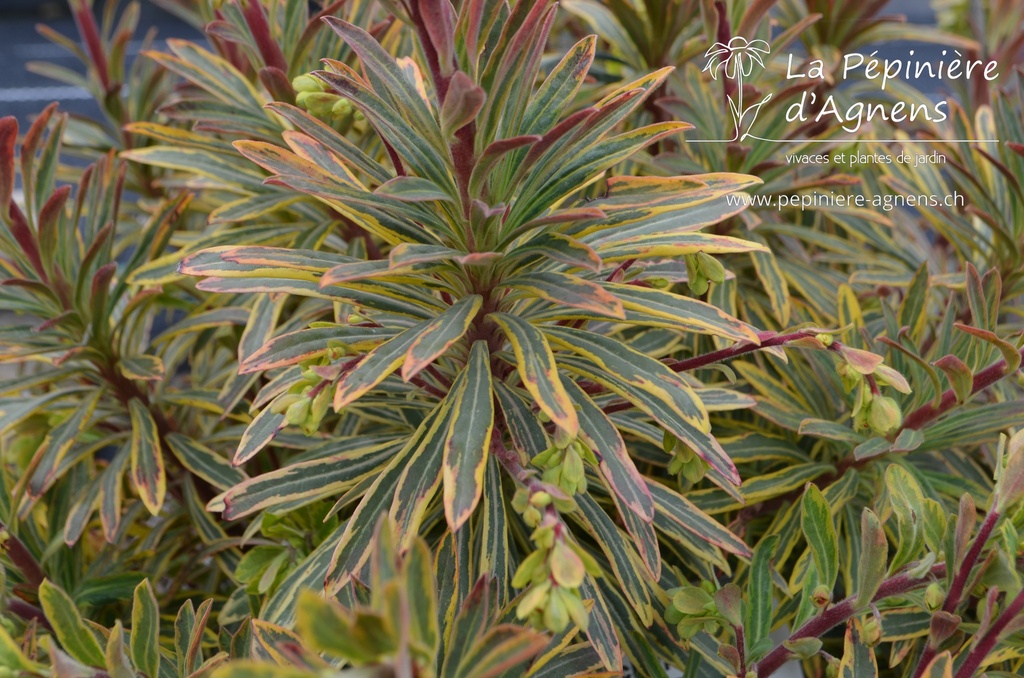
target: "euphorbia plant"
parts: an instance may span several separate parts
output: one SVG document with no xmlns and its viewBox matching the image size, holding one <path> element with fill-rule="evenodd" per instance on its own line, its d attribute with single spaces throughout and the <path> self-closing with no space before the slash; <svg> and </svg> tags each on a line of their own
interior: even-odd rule
<svg viewBox="0 0 1024 678">
<path fill-rule="evenodd" d="M 387 413 L 397 443 L 280 469 L 239 485 L 215 503 L 231 520 L 306 497 L 349 491 L 347 502 L 359 497 L 334 553 L 327 584 L 334 591 L 364 569 L 371 524 L 385 510 L 396 520 L 404 543 L 419 533 L 446 529 L 479 555 L 460 554 L 459 587 L 485 573 L 497 578 L 506 591 L 534 582 L 519 612 L 558 632 L 570 619 L 587 624 L 579 597 L 594 599 L 589 635 L 610 668 L 620 663 L 613 621 L 595 580 L 600 573 L 619 580 L 640 626 L 653 620 L 649 589 L 661 578 L 656 526 L 671 541 L 682 529 L 710 546 L 743 555 L 746 547 L 676 493 L 642 478 L 624 440 L 637 426 L 656 426 L 702 459 L 711 480 L 727 488 L 740 482 L 735 467 L 711 431 L 707 409 L 739 397 L 719 388 L 705 395 L 700 381 L 678 375 L 652 350 L 643 352 L 625 340 L 642 332 L 656 339 L 679 329 L 757 345 L 756 330 L 698 299 L 647 283 L 649 263 L 762 249 L 752 243 L 699 230 L 736 212 L 723 197 L 757 182 L 753 177 L 729 174 L 666 177 L 604 176 L 646 146 L 687 126 L 669 121 L 622 132 L 618 125 L 660 85 L 668 69 L 626 84 L 598 101 L 574 100 L 595 53 L 592 37 L 581 41 L 541 80 L 536 77 L 555 6 L 522 1 L 505 17 L 470 2 L 456 15 L 446 3 L 391 8 L 416 31 L 418 51 L 397 60 L 364 30 L 340 20 L 328 20 L 359 57 L 360 70 L 330 59 L 314 76 L 364 115 L 387 151 L 387 162 L 375 161 L 316 120 L 288 111 L 298 129 L 283 134 L 287 149 L 265 142 L 235 142 L 240 152 L 272 173 L 268 180 L 314 196 L 385 244 L 382 259 L 360 259 L 331 251 L 224 246 L 186 256 L 179 271 L 204 277 L 199 288 L 222 293 L 285 292 L 331 299 L 338 305 L 332 320 L 274 338 L 242 364 L 243 371 L 287 370 L 268 384 L 263 403 L 233 457 L 237 465 L 251 458 L 290 422 L 312 431 L 326 421 L 328 402 L 336 412 Z M 521 499 L 509 504 L 505 488 L 515 485 Z M 635 544 L 614 523 L 619 520 Z"/>
<path fill-rule="evenodd" d="M 418 675 L 567 676 L 633 667 L 639 675 L 661 676 L 666 662 L 693 676 L 768 676 L 795 658 L 809 675 L 957 676 L 1019 671 L 1021 434 L 999 441 L 1019 420 L 1019 253 L 1020 97 L 996 92 L 972 122 L 954 115 L 951 137 L 1004 138 L 1005 144 L 962 147 L 939 175 L 968 197 L 968 208 L 915 212 L 743 209 L 742 189 L 775 196 L 825 187 L 869 193 L 932 191 L 933 175 L 903 167 L 794 167 L 769 161 L 775 142 L 687 145 L 685 138 L 713 139 L 734 79 L 713 80 L 689 62 L 737 35 L 770 41 L 772 53 L 744 85 L 766 94 L 781 82 L 780 51 L 798 37 L 833 56 L 890 24 L 852 34 L 832 24 L 810 33 L 796 3 L 609 2 L 572 2 L 575 19 L 546 2 L 274 2 L 201 0 L 190 5 L 210 44 L 176 41 L 141 56 L 126 88 L 118 87 L 132 10 L 116 30 L 75 2 L 89 72 L 111 123 L 107 131 L 47 112 L 25 136 L 19 164 L 14 121 L 0 122 L 0 264 L 7 277 L 0 299 L 23 316 L 0 334 L 0 361 L 29 364 L 28 377 L 0 380 L 0 658 L 26 674 L 103 675 L 356 676 L 376 670 Z M 758 119 L 788 141 L 811 133 L 783 120 L 781 104 Z M 91 171 L 60 164 L 60 141 L 99 160 Z M 814 130 L 817 140 L 846 135 L 834 127 Z M 586 17 L 603 39 L 577 33 Z"/>
</svg>

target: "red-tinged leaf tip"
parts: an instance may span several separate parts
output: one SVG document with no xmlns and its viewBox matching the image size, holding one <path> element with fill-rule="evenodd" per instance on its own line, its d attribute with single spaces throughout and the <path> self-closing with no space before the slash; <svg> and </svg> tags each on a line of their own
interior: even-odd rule
<svg viewBox="0 0 1024 678">
<path fill-rule="evenodd" d="M 288 69 L 288 64 L 278 43 L 273 36 L 260 0 L 249 0 L 243 3 L 243 15 L 266 66 L 276 69 L 285 74 Z"/>
<path fill-rule="evenodd" d="M 450 80 L 449 87 L 442 106 L 440 115 L 443 130 L 446 134 L 450 135 L 472 122 L 483 107 L 487 97 L 486 92 L 472 81 L 470 77 L 461 71 L 457 71 Z"/>
<path fill-rule="evenodd" d="M 9 203 L 10 231 L 32 267 L 42 280 L 48 280 L 42 262 L 35 234 L 31 229 L 23 213 L 16 203 L 12 201 Z"/>
<path fill-rule="evenodd" d="M 86 47 L 101 84 L 105 92 L 111 92 L 111 84 L 106 54 L 101 36 L 90 6 L 83 0 L 72 0 L 72 13 L 80 35 Z"/>
<path fill-rule="evenodd" d="M 12 199 L 15 181 L 15 147 L 18 130 L 17 119 L 13 116 L 5 116 L 0 121 L 0 213 L 7 214 L 7 209 Z"/>
<path fill-rule="evenodd" d="M 21 155 L 23 166 L 27 158 L 34 156 L 45 129 L 58 106 L 57 102 L 53 102 L 47 106 L 31 124 L 22 141 L 22 148 Z"/>
<path fill-rule="evenodd" d="M 56 236 L 51 230 L 55 225 L 70 195 L 72 188 L 69 184 L 57 188 L 43 206 L 40 211 L 39 220 L 39 230 L 41 234 L 46 233 L 52 236 Z"/>
<path fill-rule="evenodd" d="M 426 30 L 427 36 L 433 48 L 436 53 L 442 76 L 448 76 L 456 66 L 454 33 L 457 20 L 451 3 L 446 0 L 418 0 L 417 7 L 420 19 Z"/>
<path fill-rule="evenodd" d="M 113 275 L 117 268 L 117 264 L 113 261 L 100 267 L 93 276 L 92 287 L 92 291 L 94 295 L 108 286 L 113 277 Z"/>
</svg>

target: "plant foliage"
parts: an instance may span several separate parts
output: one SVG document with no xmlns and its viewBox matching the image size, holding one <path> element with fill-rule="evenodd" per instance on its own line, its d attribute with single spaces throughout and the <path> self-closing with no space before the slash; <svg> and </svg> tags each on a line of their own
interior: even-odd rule
<svg viewBox="0 0 1024 678">
<path fill-rule="evenodd" d="M 1001 80 L 958 92 L 947 122 L 919 122 L 909 134 L 880 122 L 851 133 L 836 122 L 789 123 L 780 92 L 855 99 L 885 96 L 863 83 L 788 83 L 784 67 L 701 69 L 708 45 L 742 35 L 775 55 L 796 44 L 835 71 L 844 53 L 910 34 L 875 2 L 628 0 L 461 0 L 164 2 L 206 32 L 202 43 L 174 39 L 128 63 L 139 7 L 107 5 L 98 21 L 86 0 L 71 0 L 80 41 L 41 30 L 82 60 L 84 74 L 40 63 L 32 71 L 93 92 L 103 116 L 94 121 L 49 106 L 23 133 L 14 117 L 0 119 L 0 305 L 14 319 L 0 330 L 0 428 L 0 675 L 292 678 L 317 675 L 558 676 L 620 673 L 766 677 L 795 659 L 807 675 L 954 678 L 1018 675 L 1024 665 L 1022 349 L 1024 278 L 1024 108 L 1017 65 L 1020 29 L 975 35 L 976 19 L 951 4 L 921 37 L 1002 60 Z M 948 158 L 946 166 L 779 164 L 777 140 L 800 152 L 812 142 L 875 153 L 927 148 Z M 959 193 L 965 205 L 924 209 L 777 209 L 778 198 L 825 189 L 863 197 Z M 755 104 L 759 137 L 749 135 L 741 101 Z M 967 146 L 941 139 L 1000 139 Z"/>
</svg>

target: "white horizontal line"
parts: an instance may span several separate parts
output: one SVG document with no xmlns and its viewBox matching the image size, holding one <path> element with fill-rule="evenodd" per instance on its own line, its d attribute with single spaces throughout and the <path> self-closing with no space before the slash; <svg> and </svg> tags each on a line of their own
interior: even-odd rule
<svg viewBox="0 0 1024 678">
<path fill-rule="evenodd" d="M 30 87 L 0 88 L 0 103 L 12 103 L 53 100 L 85 100 L 92 99 L 93 95 L 84 89 L 71 86 L 44 86 L 40 87 Z"/>
</svg>

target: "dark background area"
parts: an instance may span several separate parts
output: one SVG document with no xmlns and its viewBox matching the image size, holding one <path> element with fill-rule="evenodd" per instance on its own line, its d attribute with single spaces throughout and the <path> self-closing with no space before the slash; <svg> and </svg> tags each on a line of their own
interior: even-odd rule
<svg viewBox="0 0 1024 678">
<path fill-rule="evenodd" d="M 89 115 L 98 115 L 98 109 L 86 91 L 51 81 L 27 71 L 24 64 L 31 61 L 47 61 L 79 70 L 78 62 L 62 48 L 42 38 L 36 31 L 36 24 L 43 23 L 66 35 L 77 36 L 74 21 L 68 13 L 66 0 L 0 0 L 0 111 L 0 115 L 16 115 L 23 128 L 34 114 L 53 101 L 59 101 L 63 110 Z M 137 35 L 141 38 L 150 27 L 157 28 L 157 49 L 168 37 L 203 38 L 196 29 L 148 1 L 144 0 L 141 5 L 141 16 Z M 928 0 L 893 0 L 888 8 L 890 13 L 905 14 L 911 23 L 930 24 L 935 20 Z M 908 49 L 915 48 L 919 59 L 933 53 L 937 59 L 939 48 L 935 46 L 893 43 L 881 47 L 880 54 L 884 56 L 905 57 Z M 129 46 L 129 54 L 136 55 L 141 45 L 136 41 Z M 96 9 L 101 8 L 101 2 L 96 1 Z"/>
<path fill-rule="evenodd" d="M 77 31 L 65 0 L 0 0 L 0 116 L 15 115 L 23 128 L 33 115 L 53 101 L 59 101 L 62 109 L 86 115 L 99 115 L 99 110 L 88 92 L 33 74 L 26 69 L 26 63 L 33 61 L 47 61 L 81 72 L 79 62 L 63 48 L 50 42 L 37 33 L 37 24 L 45 24 L 64 35 L 77 36 Z M 137 34 L 139 40 L 129 44 L 128 53 L 134 57 L 141 48 L 141 39 L 151 27 L 157 28 L 157 41 L 154 47 L 160 49 L 166 39 L 175 37 L 201 39 L 201 35 L 196 29 L 150 2 L 143 0 Z M 103 3 L 95 1 L 94 8 L 100 10 Z"/>
</svg>

